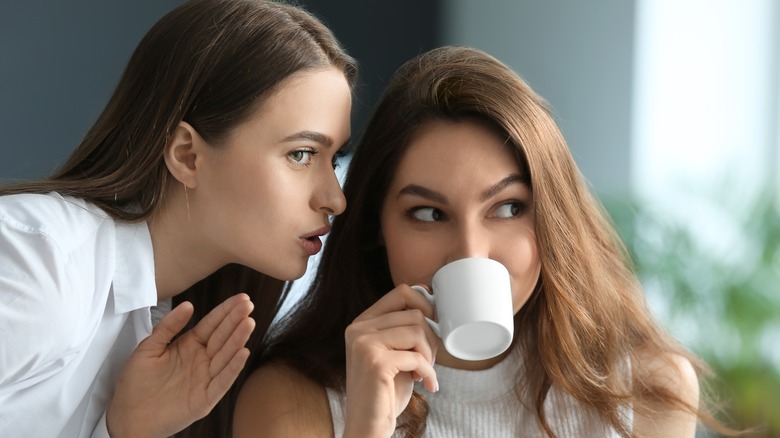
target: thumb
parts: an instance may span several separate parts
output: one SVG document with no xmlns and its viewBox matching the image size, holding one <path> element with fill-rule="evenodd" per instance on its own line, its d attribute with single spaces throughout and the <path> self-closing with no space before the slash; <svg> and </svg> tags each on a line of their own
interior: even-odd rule
<svg viewBox="0 0 780 438">
<path fill-rule="evenodd" d="M 183 302 L 172 310 L 164 317 L 160 321 L 154 328 L 151 334 L 138 345 L 137 350 L 143 350 L 152 355 L 158 356 L 162 354 L 171 341 L 185 326 L 192 316 L 194 311 L 194 306 L 189 302 Z"/>
</svg>

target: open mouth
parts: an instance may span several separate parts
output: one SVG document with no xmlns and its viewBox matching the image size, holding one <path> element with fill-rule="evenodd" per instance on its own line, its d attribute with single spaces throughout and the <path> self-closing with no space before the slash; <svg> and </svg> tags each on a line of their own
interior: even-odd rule
<svg viewBox="0 0 780 438">
<path fill-rule="evenodd" d="M 322 242 L 318 235 L 313 235 L 315 236 L 303 237 L 300 239 L 301 245 L 306 253 L 310 256 L 317 254 L 322 248 Z"/>
</svg>

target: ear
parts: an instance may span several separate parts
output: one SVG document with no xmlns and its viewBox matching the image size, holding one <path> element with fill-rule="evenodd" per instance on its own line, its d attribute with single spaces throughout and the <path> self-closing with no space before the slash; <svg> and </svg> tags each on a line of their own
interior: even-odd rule
<svg viewBox="0 0 780 438">
<path fill-rule="evenodd" d="M 196 130 L 186 122 L 181 121 L 175 128 L 164 150 L 164 157 L 167 168 L 174 178 L 183 184 L 188 188 L 193 188 L 197 187 L 197 173 L 198 143 L 203 142 Z"/>
</svg>

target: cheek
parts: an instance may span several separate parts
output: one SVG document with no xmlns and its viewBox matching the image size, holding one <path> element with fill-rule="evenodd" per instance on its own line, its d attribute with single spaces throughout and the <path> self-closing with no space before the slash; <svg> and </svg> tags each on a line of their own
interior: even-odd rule
<svg viewBox="0 0 780 438">
<path fill-rule="evenodd" d="M 517 313 L 528 300 L 536 285 L 539 279 L 541 268 L 541 264 L 535 239 L 526 239 L 516 245 L 511 246 L 516 249 L 513 253 L 512 261 L 506 266 L 511 266 L 510 270 L 512 287 L 514 313 Z"/>
<path fill-rule="evenodd" d="M 538 281 L 540 274 L 541 265 L 538 263 L 528 271 L 525 276 L 521 277 L 513 286 L 513 310 L 515 314 L 523 307 L 530 297 Z"/>
<path fill-rule="evenodd" d="M 393 284 L 396 285 L 407 282 L 410 274 L 409 269 L 414 263 L 416 257 L 416 253 L 413 248 L 408 248 L 403 240 L 403 236 L 400 236 L 390 230 L 389 232 L 383 231 L 382 237 L 388 261 L 388 264 Z"/>
<path fill-rule="evenodd" d="M 227 169 L 215 183 L 215 189 L 211 191 L 210 215 L 222 217 L 229 231 L 238 234 L 238 238 L 247 241 L 267 240 L 285 228 L 290 222 L 291 217 L 300 207 L 296 196 L 300 196 L 303 188 L 283 172 L 264 162 L 254 163 L 237 163 L 232 169 Z M 258 235 L 258 230 L 263 230 L 262 235 Z"/>
<path fill-rule="evenodd" d="M 438 263 L 438 259 L 435 254 L 432 254 L 427 240 L 399 231 L 399 227 L 388 224 L 389 226 L 383 227 L 382 236 L 387 256 L 389 268 L 394 285 L 403 284 L 430 283 L 430 278 Z"/>
</svg>

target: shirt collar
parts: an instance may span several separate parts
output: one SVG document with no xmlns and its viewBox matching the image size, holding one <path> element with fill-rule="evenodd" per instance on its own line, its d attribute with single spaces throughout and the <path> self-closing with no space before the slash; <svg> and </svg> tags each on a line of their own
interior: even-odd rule
<svg viewBox="0 0 780 438">
<path fill-rule="evenodd" d="M 158 303 L 155 277 L 153 251 L 151 238 L 146 221 L 135 223 L 116 221 L 116 265 L 113 283 L 114 309 L 117 314 L 130 312 L 137 309 L 151 307 Z"/>
</svg>

